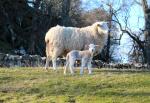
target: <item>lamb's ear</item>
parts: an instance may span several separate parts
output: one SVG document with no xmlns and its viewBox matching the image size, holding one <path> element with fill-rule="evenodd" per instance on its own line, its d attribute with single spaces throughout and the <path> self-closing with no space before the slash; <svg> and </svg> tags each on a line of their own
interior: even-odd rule
<svg viewBox="0 0 150 103">
<path fill-rule="evenodd" d="M 101 45 L 95 45 L 97 47 Z"/>
<path fill-rule="evenodd" d="M 89 45 L 85 45 L 84 48 L 84 49 L 88 49 L 89 47 Z"/>
<path fill-rule="evenodd" d="M 99 48 L 101 46 L 99 45 L 95 45 L 95 48 Z"/>
</svg>

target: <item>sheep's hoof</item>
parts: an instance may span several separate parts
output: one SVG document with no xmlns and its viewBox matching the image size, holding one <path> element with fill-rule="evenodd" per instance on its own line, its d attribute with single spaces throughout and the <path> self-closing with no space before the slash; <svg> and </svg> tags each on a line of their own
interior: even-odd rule
<svg viewBox="0 0 150 103">
<path fill-rule="evenodd" d="M 43 68 L 48 71 L 48 68 L 47 67 Z"/>
<path fill-rule="evenodd" d="M 58 73 L 60 72 L 56 69 L 52 70 L 56 73 Z"/>
</svg>

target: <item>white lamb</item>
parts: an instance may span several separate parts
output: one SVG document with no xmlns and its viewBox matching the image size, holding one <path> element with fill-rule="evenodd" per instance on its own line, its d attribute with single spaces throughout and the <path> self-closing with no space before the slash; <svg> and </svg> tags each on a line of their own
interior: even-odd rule
<svg viewBox="0 0 150 103">
<path fill-rule="evenodd" d="M 86 67 L 88 67 L 89 73 L 90 75 L 92 72 L 92 67 L 91 63 L 94 53 L 96 49 L 96 46 L 98 45 L 91 44 L 90 43 L 89 48 L 88 50 L 81 51 L 77 50 L 73 50 L 68 53 L 66 57 L 66 66 L 64 70 L 64 74 L 66 74 L 66 71 L 69 66 L 71 74 L 74 74 L 74 65 L 76 61 L 77 60 L 81 60 L 81 65 L 80 74 L 83 74 L 83 69 Z"/>
<path fill-rule="evenodd" d="M 107 22 L 97 22 L 93 24 L 93 25 L 81 28 L 71 27 L 65 27 L 57 25 L 58 26 L 53 27 L 47 32 L 45 37 L 46 47 L 46 56 L 47 56 L 45 68 L 47 69 L 49 64 L 49 61 L 52 60 L 53 66 L 54 71 L 56 68 L 56 61 L 58 56 L 65 56 L 69 51 L 74 50 L 86 50 L 85 45 L 90 45 L 88 44 L 92 43 L 100 46 L 96 49 L 96 54 L 100 53 L 102 49 L 105 44 L 107 39 L 108 27 Z"/>
</svg>

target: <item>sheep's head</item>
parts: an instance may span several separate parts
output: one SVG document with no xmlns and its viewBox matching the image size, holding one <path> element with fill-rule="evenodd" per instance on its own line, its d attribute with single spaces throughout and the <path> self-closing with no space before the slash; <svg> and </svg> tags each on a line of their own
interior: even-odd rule
<svg viewBox="0 0 150 103">
<path fill-rule="evenodd" d="M 108 29 L 109 31 L 108 24 L 109 23 L 102 21 L 100 22 L 98 22 L 94 23 L 94 25 L 97 29 L 98 33 L 103 34 L 108 34 Z"/>
</svg>

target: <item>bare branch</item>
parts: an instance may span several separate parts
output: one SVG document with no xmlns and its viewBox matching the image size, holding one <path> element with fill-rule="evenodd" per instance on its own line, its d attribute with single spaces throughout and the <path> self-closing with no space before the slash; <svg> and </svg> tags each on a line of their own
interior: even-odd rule
<svg viewBox="0 0 150 103">
<path fill-rule="evenodd" d="M 136 0 L 134 0 L 135 3 L 141 6 L 142 6 L 142 3 Z"/>
</svg>

